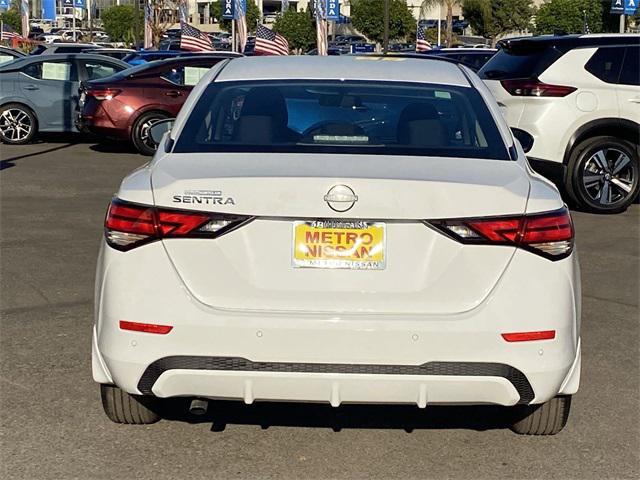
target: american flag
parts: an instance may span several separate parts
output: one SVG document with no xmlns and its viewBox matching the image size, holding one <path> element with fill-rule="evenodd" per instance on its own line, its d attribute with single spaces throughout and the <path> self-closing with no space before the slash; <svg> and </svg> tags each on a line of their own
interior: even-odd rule
<svg viewBox="0 0 640 480">
<path fill-rule="evenodd" d="M 271 55 L 289 55 L 289 45 L 287 40 L 281 35 L 272 31 L 269 28 L 259 25 L 256 32 L 255 48 L 254 51 L 260 53 Z"/>
<path fill-rule="evenodd" d="M 425 30 L 422 25 L 418 25 L 417 29 L 416 40 L 416 52 L 422 52 L 427 51 L 432 49 L 431 45 L 426 39 Z"/>
<path fill-rule="evenodd" d="M 322 55 L 326 56 L 328 52 L 328 27 L 326 17 L 325 4 L 325 0 L 315 0 L 315 12 L 317 44 L 318 55 Z"/>
<path fill-rule="evenodd" d="M 239 52 L 243 53 L 246 45 L 248 36 L 246 20 L 246 3 L 241 0 L 235 0 L 235 9 L 237 17 L 235 21 L 238 39 L 239 48 Z"/>
<path fill-rule="evenodd" d="M 2 23 L 2 26 L 0 32 L 0 40 L 10 40 L 14 38 L 23 38 L 19 34 L 14 31 L 10 26 L 5 23 Z"/>
<path fill-rule="evenodd" d="M 214 51 L 212 43 L 208 35 L 202 32 L 201 31 L 185 22 L 181 22 L 181 31 L 180 48 L 187 50 L 200 52 L 209 51 Z"/>
</svg>

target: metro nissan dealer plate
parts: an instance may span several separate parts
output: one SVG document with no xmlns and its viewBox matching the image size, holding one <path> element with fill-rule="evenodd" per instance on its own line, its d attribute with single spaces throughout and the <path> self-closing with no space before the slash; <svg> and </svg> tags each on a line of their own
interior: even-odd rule
<svg viewBox="0 0 640 480">
<path fill-rule="evenodd" d="M 354 269 L 365 270 L 380 270 L 385 268 L 385 253 L 386 231 L 384 223 L 376 222 L 328 220 L 294 222 L 293 237 L 293 267 Z"/>
</svg>

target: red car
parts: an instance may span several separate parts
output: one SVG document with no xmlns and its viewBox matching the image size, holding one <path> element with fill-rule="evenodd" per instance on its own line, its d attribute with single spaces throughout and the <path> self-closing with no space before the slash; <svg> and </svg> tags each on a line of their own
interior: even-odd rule
<svg viewBox="0 0 640 480">
<path fill-rule="evenodd" d="M 239 55 L 231 53 L 217 53 L 187 57 L 181 57 L 147 63 L 128 69 L 109 77 L 83 83 L 80 88 L 79 113 L 77 120 L 78 129 L 109 137 L 131 141 L 139 152 L 146 155 L 153 155 L 157 146 L 149 134 L 150 127 L 159 120 L 176 116 L 192 89 L 206 71 L 218 63 Z"/>
</svg>

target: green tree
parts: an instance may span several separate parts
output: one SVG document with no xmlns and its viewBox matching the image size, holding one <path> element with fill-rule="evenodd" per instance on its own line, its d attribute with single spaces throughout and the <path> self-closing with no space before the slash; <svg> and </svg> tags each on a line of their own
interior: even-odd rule
<svg viewBox="0 0 640 480">
<path fill-rule="evenodd" d="M 535 32 L 538 34 L 551 34 L 557 31 L 563 31 L 567 33 L 583 33 L 585 14 L 589 28 L 592 33 L 598 33 L 602 31 L 602 4 L 600 0 L 548 0 L 539 7 L 535 22 L 536 24 Z"/>
<path fill-rule="evenodd" d="M 462 10 L 464 18 L 468 21 L 475 33 L 491 40 L 492 45 L 495 45 L 499 37 L 512 32 L 528 30 L 531 26 L 531 22 L 535 12 L 535 8 L 531 0 L 464 0 Z"/>
<path fill-rule="evenodd" d="M 110 7 L 101 12 L 101 18 L 103 25 L 105 31 L 113 41 L 117 41 L 129 43 L 135 43 L 142 38 L 144 25 L 144 14 L 142 9 L 137 9 L 132 5 L 120 5 Z"/>
<path fill-rule="evenodd" d="M 256 30 L 258 21 L 261 19 L 261 13 L 256 3 L 252 0 L 246 0 L 247 9 L 246 18 L 247 28 L 249 32 L 253 32 Z M 230 32 L 232 28 L 230 19 L 222 19 L 223 3 L 222 1 L 216 1 L 210 4 L 210 12 L 211 16 L 219 21 L 221 29 Z"/>
<path fill-rule="evenodd" d="M 362 34 L 370 40 L 378 43 L 382 43 L 384 35 L 384 16 L 382 13 L 384 10 L 384 0 L 351 0 L 351 20 L 354 27 Z M 404 0 L 390 0 L 389 15 L 389 40 L 401 39 L 414 33 L 416 21 Z"/>
<path fill-rule="evenodd" d="M 16 33 L 21 34 L 21 30 L 22 26 L 21 21 L 21 16 L 19 10 L 12 8 L 5 12 L 0 14 L 0 20 L 4 23 L 9 25 Z"/>
<path fill-rule="evenodd" d="M 315 25 L 311 15 L 310 11 L 297 11 L 290 8 L 277 18 L 273 30 L 286 38 L 289 44 L 290 48 L 297 52 L 303 52 L 310 48 L 316 40 L 316 34 Z"/>
<path fill-rule="evenodd" d="M 424 17 L 426 13 L 439 4 L 441 4 L 445 7 L 446 17 L 445 42 L 447 47 L 451 47 L 453 43 L 453 8 L 462 4 L 464 0 L 423 0 L 420 7 L 420 18 Z"/>
</svg>

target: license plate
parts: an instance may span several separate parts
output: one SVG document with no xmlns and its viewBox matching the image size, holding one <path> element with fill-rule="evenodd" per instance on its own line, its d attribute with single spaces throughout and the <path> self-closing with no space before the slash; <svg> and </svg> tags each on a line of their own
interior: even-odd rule
<svg viewBox="0 0 640 480">
<path fill-rule="evenodd" d="M 293 235 L 293 257 L 292 262 L 294 267 L 301 268 L 352 269 L 359 270 L 381 270 L 385 268 L 386 227 L 384 223 L 375 222 L 326 220 L 294 222 Z"/>
</svg>

